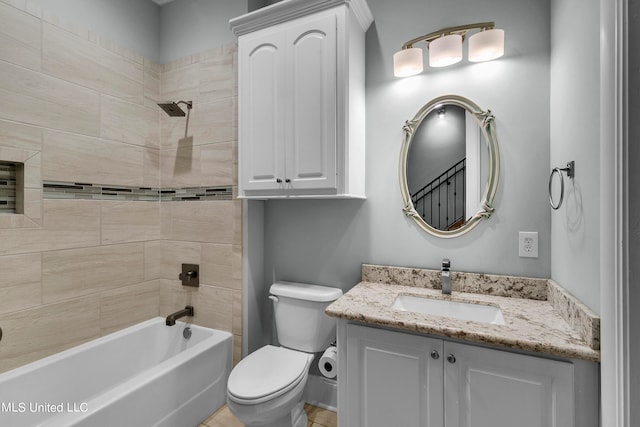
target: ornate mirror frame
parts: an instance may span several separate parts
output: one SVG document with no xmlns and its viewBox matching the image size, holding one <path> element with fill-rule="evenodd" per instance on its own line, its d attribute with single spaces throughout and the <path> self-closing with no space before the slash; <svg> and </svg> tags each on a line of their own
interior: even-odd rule
<svg viewBox="0 0 640 427">
<path fill-rule="evenodd" d="M 493 204 L 498 185 L 500 172 L 500 152 L 495 127 L 495 118 L 490 110 L 483 110 L 469 99 L 455 95 L 446 95 L 433 99 L 418 111 L 413 119 L 406 121 L 403 127 L 404 136 L 400 155 L 399 174 L 400 188 L 403 200 L 403 211 L 405 215 L 412 218 L 424 231 L 441 238 L 451 238 L 463 235 L 475 227 L 482 219 L 489 218 L 495 210 Z M 469 217 L 462 226 L 452 230 L 440 230 L 427 223 L 416 210 L 413 204 L 407 181 L 407 167 L 409 150 L 416 131 L 424 119 L 429 113 L 443 105 L 448 105 L 460 106 L 476 118 L 487 146 L 488 152 L 488 167 L 487 180 L 484 192 L 479 204 L 477 212 Z"/>
</svg>

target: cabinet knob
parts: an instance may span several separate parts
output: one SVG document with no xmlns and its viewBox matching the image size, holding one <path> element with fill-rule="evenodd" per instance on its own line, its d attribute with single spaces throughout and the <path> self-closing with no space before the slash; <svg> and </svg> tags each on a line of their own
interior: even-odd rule
<svg viewBox="0 0 640 427">
<path fill-rule="evenodd" d="M 449 354 L 447 357 L 447 361 L 452 364 L 456 362 L 456 359 L 454 355 L 453 354 Z"/>
<path fill-rule="evenodd" d="M 290 183 L 292 181 L 288 178 L 286 178 L 285 181 L 286 183 Z"/>
<path fill-rule="evenodd" d="M 282 179 L 278 178 L 276 180 L 277 183 L 282 183 Z"/>
<path fill-rule="evenodd" d="M 430 353 L 431 358 L 435 360 L 439 359 L 440 356 L 438 351 L 434 350 Z"/>
</svg>

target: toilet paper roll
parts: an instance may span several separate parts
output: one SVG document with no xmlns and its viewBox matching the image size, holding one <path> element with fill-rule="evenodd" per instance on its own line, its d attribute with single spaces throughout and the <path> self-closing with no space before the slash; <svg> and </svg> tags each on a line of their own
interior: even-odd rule
<svg viewBox="0 0 640 427">
<path fill-rule="evenodd" d="M 319 360 L 318 365 L 319 369 L 323 376 L 330 378 L 335 378 L 337 375 L 337 349 L 334 345 L 325 350 Z"/>
</svg>

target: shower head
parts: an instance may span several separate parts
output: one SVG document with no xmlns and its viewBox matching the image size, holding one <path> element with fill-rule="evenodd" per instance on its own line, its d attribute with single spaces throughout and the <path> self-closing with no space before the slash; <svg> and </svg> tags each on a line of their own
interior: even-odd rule
<svg viewBox="0 0 640 427">
<path fill-rule="evenodd" d="M 192 101 L 178 101 L 177 103 L 175 102 L 157 103 L 170 117 L 182 117 L 186 115 L 184 111 L 179 107 L 181 106 L 177 105 L 182 103 L 186 105 L 188 110 L 192 109 Z"/>
</svg>

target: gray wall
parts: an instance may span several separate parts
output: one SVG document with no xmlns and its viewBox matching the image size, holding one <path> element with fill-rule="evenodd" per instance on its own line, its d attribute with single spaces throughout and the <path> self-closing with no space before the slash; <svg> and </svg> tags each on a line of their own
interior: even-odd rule
<svg viewBox="0 0 640 427">
<path fill-rule="evenodd" d="M 550 10 L 548 1 L 508 0 L 437 0 L 433 1 L 407 0 L 392 2 L 384 0 L 368 0 L 375 20 L 367 35 L 366 85 L 367 143 L 366 177 L 367 197 L 365 201 L 336 200 L 332 201 L 272 200 L 265 203 L 265 283 L 260 291 L 264 295 L 269 284 L 278 279 L 299 281 L 336 286 L 348 290 L 359 281 L 361 262 L 432 268 L 439 268 L 442 258 L 451 258 L 453 270 L 542 277 L 550 277 L 550 241 L 551 219 L 546 190 L 549 168 L 549 92 Z M 456 94 L 468 97 L 483 108 L 490 108 L 495 114 L 503 166 L 494 216 L 463 237 L 444 240 L 427 235 L 401 213 L 402 201 L 398 186 L 398 161 L 402 137 L 402 124 L 431 99 L 444 94 Z M 421 75 L 407 79 L 393 78 L 392 55 L 406 40 L 443 27 L 492 20 L 506 32 L 505 56 L 497 61 L 481 64 L 462 63 L 442 69 L 428 69 Z M 518 258 L 518 231 L 538 231 L 540 247 L 538 259 Z M 249 337 L 252 348 L 255 340 L 269 340 L 264 337 Z"/>
<path fill-rule="evenodd" d="M 229 29 L 228 21 L 232 18 L 272 3 L 268 0 L 177 0 L 159 7 L 150 0 L 31 0 L 53 15 L 81 25 L 157 63 L 165 63 L 183 57 L 237 41 Z"/>
<path fill-rule="evenodd" d="M 255 10 L 266 6 L 277 2 L 277 0 L 248 0 L 247 5 L 248 11 L 250 12 Z"/>
<path fill-rule="evenodd" d="M 243 356 L 270 342 L 263 339 L 270 338 L 272 334 L 272 316 L 271 303 L 268 299 L 267 289 L 263 287 L 264 273 L 264 201 L 243 201 L 243 260 L 242 272 L 243 282 L 243 319 L 242 323 L 243 329 L 242 333 L 243 337 L 252 337 L 252 339 L 243 339 L 242 346 L 242 352 Z M 252 348 L 248 348 L 251 341 Z"/>
<path fill-rule="evenodd" d="M 629 62 L 628 66 L 629 74 L 629 133 L 628 137 L 629 143 L 628 161 L 629 165 L 629 205 L 628 209 L 629 219 L 629 302 L 629 331 L 640 331 L 640 310 L 634 309 L 640 301 L 640 266 L 638 262 L 640 258 L 640 192 L 640 169 L 633 166 L 640 157 L 640 123 L 637 119 L 640 115 L 640 0 L 629 0 L 628 4 L 629 10 Z M 631 413 L 630 419 L 637 423 L 640 417 L 640 338 L 636 332 L 630 336 L 629 351 L 631 389 L 629 406 Z"/>
<path fill-rule="evenodd" d="M 160 13 L 160 7 L 150 0 L 29 0 L 34 3 L 39 4 L 44 11 L 73 23 L 81 25 L 108 39 L 116 42 L 121 46 L 125 47 L 158 63 L 160 56 L 160 29 L 159 25 Z"/>
<path fill-rule="evenodd" d="M 160 63 L 165 63 L 182 57 L 238 41 L 229 28 L 228 21 L 232 18 L 247 13 L 247 1 L 229 0 L 176 0 L 161 7 L 160 12 L 160 44 L 161 48 Z"/>
<path fill-rule="evenodd" d="M 549 240 L 550 216 L 546 196 L 549 150 L 548 104 L 549 9 L 547 2 L 496 0 L 477 2 L 443 0 L 426 3 L 419 1 L 388 2 L 383 0 L 368 0 L 375 19 L 367 34 L 367 200 L 363 202 L 335 201 L 327 208 L 321 207 L 327 202 L 305 201 L 270 201 L 266 203 L 266 223 L 267 281 L 274 277 L 333 284 L 348 289 L 356 283 L 352 279 L 359 276 L 360 261 L 437 268 L 443 257 L 450 257 L 454 269 L 460 270 L 547 277 L 550 272 Z M 495 113 L 503 160 L 503 168 L 495 215 L 467 236 L 451 240 L 443 240 L 427 235 L 403 215 L 397 176 L 397 166 L 402 136 L 402 124 L 430 99 L 448 93 L 463 95 Z M 391 56 L 408 39 L 441 27 L 494 19 L 507 32 L 506 55 L 501 60 L 484 64 L 463 63 L 443 69 L 431 69 L 413 78 L 400 80 L 393 78 Z M 540 258 L 536 260 L 517 258 L 517 234 L 519 230 L 538 231 L 540 235 Z M 326 224 L 329 228 L 347 225 L 342 241 L 366 241 L 360 251 L 346 251 L 338 255 L 342 248 L 334 248 L 319 223 Z M 320 255 L 326 252 L 333 253 L 338 263 L 307 269 L 325 261 Z M 308 231 L 297 238 L 291 223 L 303 225 Z M 296 242 L 307 242 L 305 251 L 296 251 Z"/>
<path fill-rule="evenodd" d="M 565 178 L 565 200 L 560 209 L 552 212 L 551 233 L 551 277 L 595 311 L 599 313 L 600 205 L 600 165 L 600 130 L 599 126 L 600 108 L 599 21 L 599 0 L 551 0 L 551 101 L 550 168 L 557 166 L 564 167 L 569 160 L 576 161 L 576 177 L 572 180 Z M 576 19 L 576 10 L 580 10 L 580 19 Z M 569 36 L 578 34 L 580 38 Z"/>
</svg>

